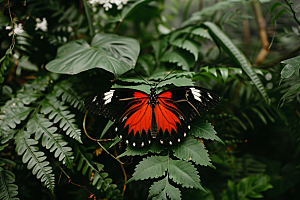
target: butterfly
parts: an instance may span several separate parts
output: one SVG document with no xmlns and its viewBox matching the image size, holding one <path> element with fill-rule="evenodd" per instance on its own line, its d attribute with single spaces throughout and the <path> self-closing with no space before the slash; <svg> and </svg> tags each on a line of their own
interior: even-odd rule
<svg viewBox="0 0 300 200">
<path fill-rule="evenodd" d="M 201 87 L 193 86 L 183 86 L 163 91 L 157 94 L 156 87 L 151 87 L 149 95 L 143 91 L 127 88 L 113 88 L 102 91 L 87 98 L 84 102 L 86 109 L 93 114 L 97 115 L 101 115 L 117 124 L 114 130 L 126 144 L 136 147 L 142 147 L 151 144 L 152 140 L 157 138 L 161 144 L 173 145 L 181 142 L 187 135 L 191 127 L 191 122 L 205 112 L 216 107 L 220 101 L 220 97 L 216 94 L 209 90 Z"/>
</svg>

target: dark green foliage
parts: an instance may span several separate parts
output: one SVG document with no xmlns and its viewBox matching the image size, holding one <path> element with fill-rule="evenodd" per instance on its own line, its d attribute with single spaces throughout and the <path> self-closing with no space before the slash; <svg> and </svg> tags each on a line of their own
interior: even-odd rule
<svg viewBox="0 0 300 200">
<path fill-rule="evenodd" d="M 0 157 L 0 199 L 5 200 L 19 200 L 19 198 L 15 197 L 18 193 L 18 186 L 14 184 L 15 180 L 15 175 L 10 171 L 6 169 L 5 170 L 5 165 L 15 166 L 15 164 L 13 161 L 6 159 L 1 159 Z M 0 150 L 4 150 L 1 148 L 6 146 L 0 146 Z"/>
<path fill-rule="evenodd" d="M 264 4 L 251 1 L 207 1 L 202 5 L 197 1 L 174 0 L 170 1 L 161 0 L 157 1 L 141 0 L 109 5 L 91 5 L 86 1 L 30 0 L 32 1 L 3 1 L 0 18 L 0 199 L 50 199 L 54 197 L 58 199 L 175 199 L 202 199 L 206 200 L 221 199 L 297 199 L 300 195 L 299 155 L 300 150 L 299 69 L 299 3 L 291 1 L 272 1 Z M 180 144 L 165 146 L 154 140 L 151 145 L 141 148 L 127 147 L 113 131 L 115 125 L 102 116 L 86 115 L 83 100 L 91 94 L 113 87 L 123 87 L 141 90 L 148 93 L 151 87 L 141 77 L 161 91 L 179 86 L 201 86 L 212 90 L 221 97 L 220 105 L 193 122 L 189 134 Z M 265 17 L 267 38 L 272 41 L 263 64 L 256 67 L 252 64 L 259 53 L 262 44 L 256 20 L 258 16 L 254 6 L 259 4 Z M 40 29 L 43 18 L 47 19 L 47 30 Z M 104 152 L 102 147 L 106 148 L 110 154 L 117 157 L 122 164 Z M 11 26 L 14 21 L 15 41 L 12 37 L 13 30 L 5 26 Z M 97 142 L 90 138 L 109 140 Z M 270 14 L 271 20 L 266 20 Z"/>
<path fill-rule="evenodd" d="M 77 144 L 74 143 L 73 148 L 74 146 L 75 161 L 76 159 L 78 163 L 77 170 L 79 171 L 81 170 L 83 175 L 87 173 L 88 171 L 88 176 L 91 180 L 91 184 L 97 188 L 97 190 L 105 191 L 108 198 L 117 199 L 122 199 L 122 195 L 120 195 L 120 190 L 116 189 L 118 185 L 112 184 L 112 179 L 108 177 L 108 173 L 102 172 L 104 165 L 98 163 L 94 163 L 92 160 L 92 155 L 86 152 L 86 150 L 84 146 Z"/>
<path fill-rule="evenodd" d="M 54 190 L 55 183 L 54 181 L 55 179 L 52 168 L 52 167 L 48 165 L 51 164 L 47 161 L 45 161 L 47 157 L 45 156 L 44 152 L 39 151 L 38 146 L 33 146 L 38 143 L 36 140 L 28 138 L 31 136 L 30 132 L 25 132 L 22 128 L 18 133 L 15 138 L 16 148 L 18 155 L 23 155 L 22 159 L 23 163 L 28 163 L 27 168 L 32 171 L 33 175 L 36 175 L 37 179 L 41 179 L 41 182 L 45 183 L 46 186 L 53 194 Z"/>
</svg>

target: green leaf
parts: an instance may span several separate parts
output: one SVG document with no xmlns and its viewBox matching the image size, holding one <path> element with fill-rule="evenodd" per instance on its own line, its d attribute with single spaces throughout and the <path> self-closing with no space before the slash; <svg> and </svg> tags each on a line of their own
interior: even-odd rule
<svg viewBox="0 0 300 200">
<path fill-rule="evenodd" d="M 164 53 L 160 60 L 160 61 L 165 62 L 175 63 L 179 66 L 182 66 L 182 69 L 186 71 L 190 71 L 190 67 L 191 69 L 193 67 L 195 62 L 193 61 L 195 60 L 192 55 L 192 54 L 184 50 L 180 49 L 175 49 L 177 50 L 170 50 Z"/>
<path fill-rule="evenodd" d="M 289 88 L 288 92 L 285 93 L 281 98 L 279 102 L 279 104 L 282 100 L 282 104 L 281 102 L 280 107 L 282 107 L 286 98 L 290 96 L 295 94 L 296 93 L 300 90 L 300 83 L 298 83 Z"/>
<path fill-rule="evenodd" d="M 154 142 L 150 145 L 148 145 L 142 148 L 136 148 L 131 146 L 127 146 L 126 151 L 117 157 L 118 158 L 120 158 L 126 156 L 146 155 L 147 154 L 150 152 L 155 153 L 159 153 L 163 151 L 166 147 L 161 145 L 162 144 L 158 144 L 158 142 Z"/>
<path fill-rule="evenodd" d="M 269 9 L 270 13 L 273 14 L 276 10 L 278 8 L 281 6 L 285 8 L 289 9 L 288 5 L 278 2 L 274 2 Z"/>
<path fill-rule="evenodd" d="M 188 51 L 193 54 L 195 58 L 194 60 L 197 61 L 198 59 L 198 55 L 200 51 L 200 43 L 198 43 L 192 40 L 183 38 L 179 38 L 171 42 L 171 45 L 181 48 L 182 48 Z"/>
<path fill-rule="evenodd" d="M 155 64 L 155 61 L 153 56 L 149 54 L 145 54 L 140 56 L 139 57 L 137 61 L 137 67 L 140 66 L 141 66 L 144 71 L 145 71 L 147 76 L 150 76 L 150 72 L 151 73 L 153 68 Z"/>
<path fill-rule="evenodd" d="M 272 23 L 276 23 L 274 22 L 277 21 L 278 18 L 284 13 L 288 13 L 292 15 L 294 14 L 289 10 L 282 9 L 284 10 L 280 10 L 279 12 L 275 13 L 277 14 L 273 17 L 272 22 Z"/>
<path fill-rule="evenodd" d="M 36 140 L 30 138 L 30 134 L 27 130 L 27 132 L 20 130 L 16 136 L 15 138 L 16 150 L 18 154 L 19 155 L 23 155 L 22 162 L 24 163 L 28 163 L 27 168 L 32 170 L 33 175 L 36 175 L 37 179 L 41 179 L 41 183 L 42 181 L 52 193 L 53 195 L 55 184 L 55 179 L 52 168 L 49 164 L 51 164 L 47 161 L 45 161 L 46 157 L 44 153 L 45 152 L 38 151 L 38 147 L 34 146 L 38 143 Z"/>
<path fill-rule="evenodd" d="M 258 76 L 254 71 L 251 66 L 250 63 L 244 55 L 232 42 L 225 33 L 214 24 L 210 22 L 207 22 L 203 23 L 203 26 L 208 29 L 210 34 L 214 39 L 216 43 L 220 45 L 229 56 L 239 65 L 240 65 L 247 75 L 253 82 L 261 94 L 265 99 L 268 104 L 270 103 L 270 100 L 267 93 Z"/>
<path fill-rule="evenodd" d="M 261 175 L 257 177 L 248 177 L 241 179 L 237 185 L 237 189 L 239 197 L 241 198 L 245 197 L 256 198 L 263 198 L 263 195 L 260 193 L 273 187 L 272 186 L 269 182 L 270 182 L 270 177 L 267 175 Z"/>
<path fill-rule="evenodd" d="M 228 68 L 218 68 L 221 74 L 224 81 L 225 83 L 227 80 L 229 72 Z"/>
<path fill-rule="evenodd" d="M 73 84 L 65 80 L 59 83 L 55 84 L 53 92 L 57 97 L 59 97 L 61 96 L 62 101 L 70 103 L 70 105 L 82 111 L 85 109 L 83 104 L 83 100 L 80 95 L 77 94 L 72 88 L 73 88 Z"/>
<path fill-rule="evenodd" d="M 172 200 L 180 200 L 181 198 L 181 193 L 179 189 L 177 188 L 176 188 L 169 183 L 167 176 L 161 180 L 158 181 L 153 183 L 151 187 L 150 187 L 148 199 L 155 199 L 166 200 L 168 199 L 167 196 Z"/>
<path fill-rule="evenodd" d="M 0 168 L 0 199 L 3 200 L 19 200 L 19 198 L 15 197 L 18 193 L 18 186 L 14 184 L 15 180 L 15 176 L 11 171 L 5 170 L 1 167 Z"/>
<path fill-rule="evenodd" d="M 140 49 L 138 41 L 132 38 L 122 36 L 118 36 L 113 34 L 96 34 L 92 41 L 91 46 L 86 42 L 82 40 L 70 42 L 60 47 L 58 51 L 57 58 L 48 63 L 46 67 L 49 71 L 57 73 L 76 74 L 88 70 L 95 68 L 101 68 L 112 73 L 117 77 L 129 70 L 135 65 Z"/>
<path fill-rule="evenodd" d="M 126 184 L 134 180 L 144 180 L 150 178 L 158 178 L 164 175 L 165 175 L 166 171 L 168 167 L 169 157 L 167 156 L 153 156 L 145 158 L 136 166 L 135 171 L 130 180 L 128 180 Z"/>
<path fill-rule="evenodd" d="M 174 156 L 175 156 L 180 159 L 187 161 L 191 160 L 192 161 L 199 165 L 214 167 L 210 162 L 211 161 L 209 157 L 208 151 L 204 149 L 204 148 L 203 144 L 199 141 L 195 139 L 191 136 L 189 136 L 185 138 L 183 142 L 173 147 L 172 148 L 174 152 Z"/>
<path fill-rule="evenodd" d="M 285 79 L 283 78 L 288 78 L 294 73 L 298 76 L 299 76 L 300 62 L 300 56 L 299 56 L 286 60 L 285 60 L 280 63 L 286 64 L 284 68 L 282 69 L 281 74 L 281 80 Z"/>
<path fill-rule="evenodd" d="M 31 133 L 31 134 L 35 133 L 35 140 L 39 140 L 42 136 L 42 146 L 47 147 L 45 148 L 50 149 L 50 153 L 55 151 L 54 156 L 55 157 L 59 159 L 59 161 L 62 161 L 68 168 L 72 169 L 73 167 L 73 161 L 74 157 L 72 155 L 72 151 L 71 147 L 66 146 L 68 143 L 64 140 L 62 135 L 57 133 L 56 134 L 57 128 L 53 127 L 53 123 L 49 121 L 49 119 L 43 117 L 45 116 L 40 114 L 36 114 L 32 116 L 27 125 L 27 131 Z"/>
<path fill-rule="evenodd" d="M 29 57 L 27 56 L 22 56 L 21 60 L 20 58 L 19 61 L 19 67 L 21 67 L 23 69 L 30 71 L 38 71 L 38 67 L 30 61 L 29 62 Z"/>
<path fill-rule="evenodd" d="M 155 57 L 156 60 L 160 60 L 159 59 L 163 53 L 166 49 L 168 45 L 167 37 L 164 37 L 162 40 L 152 41 L 151 44 L 153 48 Z"/>
<path fill-rule="evenodd" d="M 192 163 L 180 160 L 174 160 L 170 159 L 169 162 L 168 170 L 169 176 L 172 180 L 178 184 L 182 185 L 182 187 L 193 188 L 197 188 L 202 190 L 205 191 L 205 189 L 201 186 L 200 182 L 200 178 L 198 174 L 197 170 L 192 164 Z"/>
<path fill-rule="evenodd" d="M 196 137 L 213 140 L 215 140 L 223 144 L 225 143 L 215 134 L 217 134 L 212 125 L 209 123 L 198 120 L 198 121 L 193 122 L 191 128 L 190 133 Z"/>
<path fill-rule="evenodd" d="M 114 184 L 111 184 L 112 180 L 113 179 L 107 178 L 108 174 L 104 172 L 102 172 L 104 165 L 103 165 L 99 163 L 95 164 L 92 160 L 93 156 L 89 153 L 87 153 L 85 147 L 82 145 L 77 144 L 79 143 L 72 142 L 74 151 L 75 159 L 78 163 L 77 168 L 78 171 L 81 170 L 83 175 L 88 171 L 88 176 L 90 180 L 92 178 L 91 184 L 97 188 L 97 190 L 102 190 L 106 193 L 107 197 L 109 196 L 117 198 L 117 199 L 121 197 L 120 193 L 118 189 L 115 188 L 118 187 Z M 110 198 L 113 199 L 115 198 Z"/>
<path fill-rule="evenodd" d="M 40 112 L 46 115 L 49 114 L 48 118 L 54 121 L 54 123 L 58 123 L 59 121 L 59 128 L 62 128 L 66 133 L 69 137 L 73 138 L 79 142 L 82 143 L 81 138 L 81 129 L 79 129 L 74 118 L 75 116 L 74 114 L 70 114 L 70 111 L 69 111 L 67 106 L 64 106 L 64 103 L 59 101 L 53 96 L 50 94 L 45 97 L 49 100 L 45 100 L 42 103 L 41 111 Z"/>
<path fill-rule="evenodd" d="M 213 41 L 213 40 L 210 35 L 207 29 L 205 29 L 201 27 L 198 27 L 194 29 L 191 33 L 195 35 L 197 35 L 208 39 L 212 41 Z"/>
</svg>

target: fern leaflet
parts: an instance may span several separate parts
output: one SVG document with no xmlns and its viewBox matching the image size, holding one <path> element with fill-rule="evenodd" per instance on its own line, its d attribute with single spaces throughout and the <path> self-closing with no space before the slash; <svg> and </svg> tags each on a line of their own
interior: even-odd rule
<svg viewBox="0 0 300 200">
<path fill-rule="evenodd" d="M 93 178 L 92 179 L 92 185 L 96 186 L 96 187 L 99 191 L 100 189 L 106 192 L 106 194 L 107 198 L 111 197 L 113 199 L 118 199 L 122 197 L 119 190 L 115 188 L 118 186 L 114 184 L 110 184 L 112 183 L 112 179 L 111 178 L 107 178 L 109 174 L 104 172 L 100 173 L 104 166 L 101 164 L 97 163 L 95 168 L 95 164 L 92 160 L 92 155 L 86 152 L 86 150 L 84 146 L 80 145 L 74 143 L 73 148 L 74 150 L 75 160 L 78 160 L 78 164 L 77 169 L 78 171 L 82 169 L 82 174 L 84 175 L 88 170 L 88 176 Z M 93 177 L 92 173 L 94 173 Z"/>
<path fill-rule="evenodd" d="M 55 97 L 48 95 L 48 100 L 44 101 L 42 105 L 41 110 L 40 112 L 46 115 L 49 114 L 49 119 L 51 120 L 53 119 L 55 124 L 56 123 L 60 121 L 59 127 L 66 131 L 66 135 L 67 135 L 81 143 L 82 143 L 81 138 L 81 131 L 78 127 L 75 122 L 76 122 L 75 119 L 71 119 L 76 115 L 69 113 L 71 112 L 67 110 L 68 106 L 63 106 L 64 103 L 57 100 Z"/>
<path fill-rule="evenodd" d="M 28 163 L 27 166 L 28 169 L 32 169 L 32 173 L 39 179 L 41 179 L 41 182 L 44 182 L 47 187 L 52 193 L 54 192 L 55 180 L 54 174 L 51 172 L 53 171 L 51 166 L 49 166 L 49 162 L 45 161 L 46 157 L 44 153 L 45 152 L 38 151 L 38 147 L 34 146 L 39 142 L 35 140 L 30 138 L 30 133 L 27 131 L 26 133 L 22 128 L 17 134 L 15 138 L 16 150 L 18 154 L 19 155 L 23 155 L 23 160 L 22 158 L 23 163 Z"/>
<path fill-rule="evenodd" d="M 50 149 L 50 153 L 55 151 L 54 157 L 59 157 L 59 161 L 62 161 L 67 167 L 71 169 L 72 168 L 73 160 L 72 151 L 71 147 L 66 146 L 67 142 L 64 140 L 62 135 L 54 132 L 58 131 L 56 127 L 52 127 L 53 123 L 46 118 L 44 118 L 44 115 L 38 114 L 34 114 L 27 124 L 27 128 L 28 132 L 33 133 L 35 133 L 35 140 L 39 140 L 42 136 L 42 146 L 47 147 L 45 148 Z"/>
</svg>

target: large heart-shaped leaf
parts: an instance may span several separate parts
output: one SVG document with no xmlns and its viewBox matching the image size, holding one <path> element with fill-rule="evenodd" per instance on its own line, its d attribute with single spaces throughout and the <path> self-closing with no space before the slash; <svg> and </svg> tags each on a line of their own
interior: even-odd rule
<svg viewBox="0 0 300 200">
<path fill-rule="evenodd" d="M 90 69 L 97 68 L 101 68 L 114 74 L 116 77 L 131 69 L 136 63 L 140 48 L 138 41 L 134 39 L 113 34 L 97 34 L 93 39 L 90 46 L 86 41 L 82 40 L 78 40 L 70 42 L 64 45 L 58 49 L 57 58 L 48 63 L 46 67 L 49 71 L 57 73 L 76 74 Z"/>
</svg>

